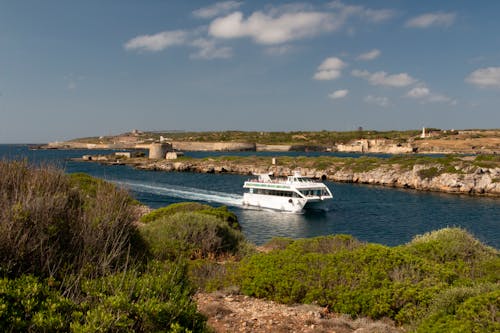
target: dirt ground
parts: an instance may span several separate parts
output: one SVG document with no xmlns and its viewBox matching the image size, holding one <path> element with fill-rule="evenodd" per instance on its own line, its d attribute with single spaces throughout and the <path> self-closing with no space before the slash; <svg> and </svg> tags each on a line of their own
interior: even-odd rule
<svg viewBox="0 0 500 333">
<path fill-rule="evenodd" d="M 393 322 L 389 320 L 372 321 L 366 318 L 352 320 L 349 316 L 330 313 L 328 309 L 312 305 L 286 305 L 241 295 L 226 294 L 219 292 L 213 293 L 198 293 L 195 297 L 199 311 L 208 316 L 208 323 L 217 333 L 236 332 L 256 332 L 291 333 L 295 332 L 340 333 L 349 333 L 353 332 L 360 333 L 376 332 L 381 333 L 400 333 L 404 331 L 395 327 Z"/>
<path fill-rule="evenodd" d="M 414 143 L 418 148 L 419 152 L 433 151 L 474 153 L 478 152 L 485 153 L 496 153 L 500 152 L 500 137 L 489 137 L 475 138 L 459 137 L 455 138 L 451 137 L 442 139 L 432 139 L 432 138 L 415 141 Z"/>
</svg>

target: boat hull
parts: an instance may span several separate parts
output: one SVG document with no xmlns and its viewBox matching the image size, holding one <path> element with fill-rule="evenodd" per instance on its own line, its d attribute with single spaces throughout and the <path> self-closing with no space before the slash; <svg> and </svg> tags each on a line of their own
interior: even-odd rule
<svg viewBox="0 0 500 333">
<path fill-rule="evenodd" d="M 243 198 L 243 206 L 250 206 L 260 208 L 276 210 L 295 213 L 301 213 L 303 209 L 306 204 L 307 200 L 302 198 L 295 198 L 275 196 L 258 194 L 248 193 L 244 193 Z"/>
</svg>

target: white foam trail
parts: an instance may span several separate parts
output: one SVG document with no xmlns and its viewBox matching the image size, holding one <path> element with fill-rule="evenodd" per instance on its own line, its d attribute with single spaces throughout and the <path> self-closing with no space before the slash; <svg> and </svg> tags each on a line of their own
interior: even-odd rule
<svg viewBox="0 0 500 333">
<path fill-rule="evenodd" d="M 161 195 L 165 195 L 178 198 L 193 200 L 219 203 L 232 206 L 241 206 L 242 202 L 242 196 L 237 194 L 205 190 L 194 188 L 166 184 L 162 186 L 129 181 L 114 181 L 114 183 L 124 186 L 136 191 Z"/>
</svg>

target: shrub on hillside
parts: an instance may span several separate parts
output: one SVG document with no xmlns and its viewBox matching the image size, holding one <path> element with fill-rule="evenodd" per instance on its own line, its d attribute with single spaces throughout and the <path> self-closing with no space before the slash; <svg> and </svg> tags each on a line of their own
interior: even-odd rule
<svg viewBox="0 0 500 333">
<path fill-rule="evenodd" d="M 417 257 L 393 248 L 372 244 L 360 244 L 347 235 L 338 237 L 321 237 L 293 242 L 283 250 L 275 250 L 265 254 L 256 254 L 242 261 L 238 274 L 238 281 L 243 292 L 248 295 L 267 298 L 286 303 L 316 303 L 322 306 L 328 306 L 332 311 L 359 316 L 369 316 L 373 318 L 389 317 L 401 323 L 408 322 L 422 313 L 430 302 L 434 294 L 446 285 L 453 277 L 452 273 Z"/>
<path fill-rule="evenodd" d="M 179 257 L 185 257 L 193 259 L 198 258 L 216 258 L 221 256 L 236 255 L 244 245 L 244 238 L 240 231 L 236 230 L 229 226 L 227 222 L 220 218 L 200 212 L 179 212 L 169 216 L 162 217 L 147 224 L 140 229 L 143 237 L 149 245 L 151 251 L 155 258 L 160 260 L 173 259 Z"/>
<path fill-rule="evenodd" d="M 132 332 L 147 332 L 158 331 L 181 332 L 203 332 L 207 330 L 205 317 L 197 312 L 196 303 L 190 298 L 193 292 L 186 274 L 186 266 L 181 263 L 165 263 L 153 262 L 148 266 L 148 270 L 143 274 L 133 271 L 120 273 L 101 278 L 84 281 L 82 288 L 83 303 L 81 302 L 80 316 L 71 325 L 72 330 L 78 332 L 113 332 L 117 331 Z"/>
<path fill-rule="evenodd" d="M 11 280 L 6 278 L 0 279 L 0 330 L 3 332 L 68 332 L 73 312 L 77 309 L 77 305 L 70 300 L 64 297 L 57 291 L 52 290 L 47 282 L 43 282 L 34 276 L 26 275 L 20 278 Z"/>
<path fill-rule="evenodd" d="M 496 282 L 500 281 L 500 255 L 498 250 L 483 244 L 465 230 L 460 228 L 445 228 L 417 236 L 409 243 L 402 247 L 403 250 L 417 256 L 446 266 L 453 270 L 463 278 Z"/>
<path fill-rule="evenodd" d="M 473 292 L 461 290 L 451 290 L 442 296 L 449 297 L 445 306 L 437 310 L 426 318 L 423 321 L 418 327 L 416 331 L 421 333 L 456 332 L 466 332 L 487 333 L 500 331 L 500 322 L 499 318 L 500 308 L 500 290 L 497 286 L 493 291 L 479 293 L 477 296 Z"/>
<path fill-rule="evenodd" d="M 35 277 L 26 275 L 16 279 L 0 279 L 0 331 L 5 332 L 157 332 L 163 331 L 176 332 L 203 332 L 207 330 L 205 323 L 206 319 L 196 310 L 196 305 L 191 298 L 193 290 L 188 281 L 184 264 L 176 263 L 165 264 L 151 263 L 145 273 L 133 270 L 122 272 L 95 279 L 86 279 L 81 282 L 81 293 L 76 301 L 63 297 L 59 291 L 50 287 L 51 281 L 43 281 Z"/>
<path fill-rule="evenodd" d="M 184 202 L 182 203 L 172 204 L 168 206 L 157 209 L 141 217 L 140 221 L 144 223 L 148 223 L 162 218 L 171 216 L 177 213 L 184 212 L 197 212 L 202 214 L 211 215 L 216 217 L 224 221 L 231 227 L 234 229 L 239 230 L 241 229 L 238 222 L 237 216 L 233 213 L 228 210 L 227 207 L 223 206 L 215 208 L 208 205 L 203 204 L 194 202 Z"/>
<path fill-rule="evenodd" d="M 89 277 L 100 276 L 114 271 L 136 253 L 131 245 L 138 243 L 137 230 L 133 223 L 136 214 L 130 197 L 127 192 L 116 188 L 111 184 L 100 181 L 94 183 L 91 190 L 87 189 L 82 190 L 61 170 L 50 166 L 34 167 L 23 161 L 0 162 L 0 273 L 12 277 L 20 276 L 27 273 L 42 277 L 53 277 L 74 284 L 65 279 L 75 274 Z"/>
</svg>

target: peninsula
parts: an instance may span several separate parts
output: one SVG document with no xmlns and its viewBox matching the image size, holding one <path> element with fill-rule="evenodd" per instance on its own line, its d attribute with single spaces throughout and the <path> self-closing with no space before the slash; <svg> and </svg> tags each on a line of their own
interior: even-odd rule
<svg viewBox="0 0 500 333">
<path fill-rule="evenodd" d="M 286 176 L 292 174 L 293 170 L 300 169 L 304 176 L 331 181 L 378 185 L 427 191 L 432 191 L 461 194 L 500 196 L 500 155 L 484 155 L 470 156 L 450 155 L 443 157 L 435 157 L 416 155 L 396 155 L 390 158 L 364 157 L 354 158 L 346 158 L 326 156 L 316 157 L 291 157 L 283 156 L 276 158 L 257 156 L 229 156 L 202 158 L 181 157 L 174 160 L 158 159 L 149 159 L 144 157 L 130 158 L 119 156 L 103 156 L 89 160 L 107 164 L 126 164 L 139 169 L 172 172 L 226 173 L 243 174 L 271 173 L 275 176 Z"/>
<path fill-rule="evenodd" d="M 106 136 L 82 138 L 61 142 L 52 142 L 39 148 L 54 149 L 144 149 L 154 142 L 170 142 L 175 150 L 188 151 L 318 151 L 402 154 L 412 153 L 427 154 L 491 154 L 500 153 L 500 130 L 445 130 L 429 128 L 420 130 L 396 131 L 369 131 L 363 130 L 342 132 L 324 131 L 309 132 L 305 131 L 283 132 L 257 132 L 235 131 L 209 132 L 144 132 L 137 130 L 114 136 Z"/>
</svg>

